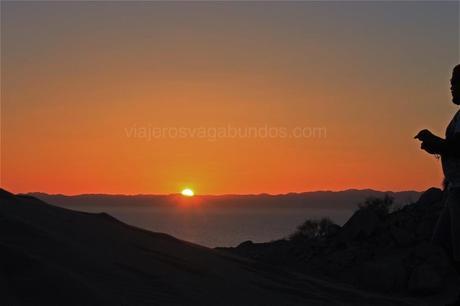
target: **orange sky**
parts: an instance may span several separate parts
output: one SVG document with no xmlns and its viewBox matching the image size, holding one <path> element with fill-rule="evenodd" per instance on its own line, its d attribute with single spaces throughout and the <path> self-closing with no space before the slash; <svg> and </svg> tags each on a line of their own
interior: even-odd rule
<svg viewBox="0 0 460 306">
<path fill-rule="evenodd" d="M 418 130 L 426 127 L 440 135 L 456 109 L 450 102 L 449 87 L 450 70 L 458 59 L 458 14 L 457 3 L 302 3 L 95 3 L 2 3 L 2 141 L 1 186 L 14 192 L 83 193 L 174 193 L 188 185 L 200 194 L 279 192 L 371 188 L 385 190 L 423 189 L 440 183 L 442 176 L 439 161 L 418 149 L 418 142 L 412 139 Z M 249 127 L 279 127 L 290 131 L 297 127 L 318 127 L 326 130 L 325 137 L 293 138 L 239 137 L 210 140 L 191 136 L 148 139 L 127 134 L 135 128 L 223 128 L 229 125 L 241 129 Z"/>
</svg>

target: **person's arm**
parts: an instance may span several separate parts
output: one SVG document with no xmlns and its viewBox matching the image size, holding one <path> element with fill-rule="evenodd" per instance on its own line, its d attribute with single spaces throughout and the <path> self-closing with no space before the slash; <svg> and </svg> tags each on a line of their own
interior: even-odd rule
<svg viewBox="0 0 460 306">
<path fill-rule="evenodd" d="M 447 140 L 442 138 L 435 135 L 432 135 L 423 140 L 421 148 L 432 154 L 438 154 L 446 156 L 451 156 L 460 157 L 460 133 L 456 133 L 451 139 Z"/>
</svg>

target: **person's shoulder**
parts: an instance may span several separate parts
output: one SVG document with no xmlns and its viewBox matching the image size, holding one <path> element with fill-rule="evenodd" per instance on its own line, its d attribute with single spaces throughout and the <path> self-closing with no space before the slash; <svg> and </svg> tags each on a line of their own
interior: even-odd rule
<svg viewBox="0 0 460 306">
<path fill-rule="evenodd" d="M 452 120 L 451 125 L 453 125 L 453 126 L 455 133 L 460 133 L 460 108 L 455 114 Z"/>
<path fill-rule="evenodd" d="M 460 109 L 458 109 L 454 115 L 453 119 L 456 121 L 459 121 L 460 119 Z"/>
</svg>

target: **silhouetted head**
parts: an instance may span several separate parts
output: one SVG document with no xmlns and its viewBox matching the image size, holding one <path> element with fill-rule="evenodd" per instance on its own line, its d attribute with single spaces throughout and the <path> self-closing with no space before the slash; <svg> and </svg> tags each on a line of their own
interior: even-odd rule
<svg viewBox="0 0 460 306">
<path fill-rule="evenodd" d="M 458 66 L 455 66 L 452 73 L 451 84 L 452 102 L 457 105 L 460 105 L 460 65 L 456 65 Z"/>
</svg>

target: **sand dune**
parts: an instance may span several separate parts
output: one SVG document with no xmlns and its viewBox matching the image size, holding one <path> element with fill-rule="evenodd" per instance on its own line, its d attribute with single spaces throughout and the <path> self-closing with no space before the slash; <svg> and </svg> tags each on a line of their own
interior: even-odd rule
<svg viewBox="0 0 460 306">
<path fill-rule="evenodd" d="M 30 196 L 18 196 L 0 189 L 0 245 L 1 269 L 0 284 L 2 300 L 9 305 L 309 305 L 411 305 L 411 300 L 395 300 L 318 280 L 304 275 L 225 254 L 221 252 L 179 240 L 166 234 L 150 232 L 127 225 L 106 214 L 93 214 L 73 211 L 49 205 Z"/>
</svg>

